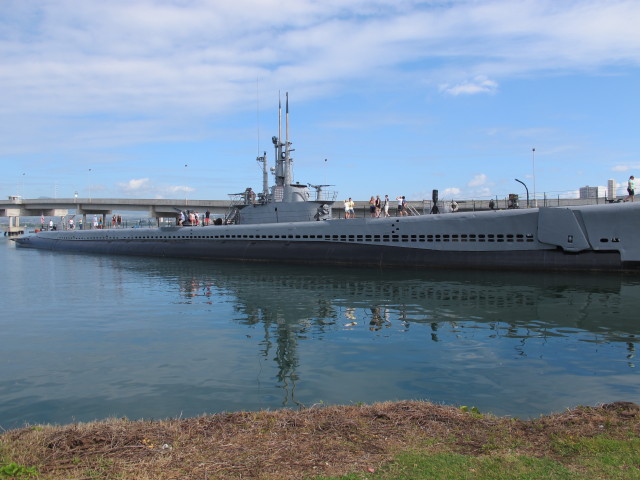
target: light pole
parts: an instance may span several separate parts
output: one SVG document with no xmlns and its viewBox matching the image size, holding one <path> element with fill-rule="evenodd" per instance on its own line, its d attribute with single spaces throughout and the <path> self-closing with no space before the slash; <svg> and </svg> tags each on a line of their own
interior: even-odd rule
<svg viewBox="0 0 640 480">
<path fill-rule="evenodd" d="M 529 192 L 527 187 L 525 183 L 518 179 L 516 179 L 514 180 L 520 183 L 525 187 L 527 199 L 527 208 L 529 208 Z"/>
<path fill-rule="evenodd" d="M 92 200 L 91 187 L 91 175 L 92 169 L 90 168 L 88 169 L 89 185 L 89 202 L 90 204 Z"/>
<path fill-rule="evenodd" d="M 326 171 L 327 169 L 327 160 L 325 157 L 324 162 L 324 182 L 326 185 L 327 181 Z"/>
<path fill-rule="evenodd" d="M 533 183 L 533 194 L 535 207 L 539 206 L 538 205 L 537 203 L 536 190 L 535 169 L 535 148 L 536 147 L 532 148 L 532 163 Z"/>
<path fill-rule="evenodd" d="M 188 188 L 186 184 L 184 188 L 185 194 L 185 207 L 188 203 L 187 197 L 188 193 Z M 189 168 L 188 167 L 188 164 L 186 164 L 184 165 L 185 169 Z M 187 170 L 185 170 L 185 174 L 187 171 Z"/>
<path fill-rule="evenodd" d="M 18 190 L 17 196 L 24 196 L 24 179 L 27 173 L 23 172 L 21 177 L 20 178 L 21 182 L 20 180 L 17 190 Z"/>
</svg>

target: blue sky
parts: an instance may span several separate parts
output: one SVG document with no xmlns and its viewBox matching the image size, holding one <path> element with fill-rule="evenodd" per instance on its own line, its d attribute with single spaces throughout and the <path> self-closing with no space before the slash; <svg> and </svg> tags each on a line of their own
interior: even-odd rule
<svg viewBox="0 0 640 480">
<path fill-rule="evenodd" d="M 431 199 L 431 189 L 439 189 L 441 198 L 470 199 L 502 198 L 525 190 L 514 178 L 524 181 L 539 196 L 571 196 L 580 186 L 606 186 L 614 178 L 620 195 L 630 174 L 640 175 L 640 5 L 637 0 L 497 0 L 491 1 L 345 0 L 0 0 L 0 194 L 30 197 L 106 197 L 222 199 L 249 186 L 261 190 L 261 173 L 255 158 L 264 151 L 273 162 L 272 136 L 277 134 L 278 95 L 290 94 L 290 136 L 294 149 L 294 178 L 301 183 L 333 184 L 339 198 L 367 199 L 372 195 L 405 195 L 411 200 Z"/>
</svg>

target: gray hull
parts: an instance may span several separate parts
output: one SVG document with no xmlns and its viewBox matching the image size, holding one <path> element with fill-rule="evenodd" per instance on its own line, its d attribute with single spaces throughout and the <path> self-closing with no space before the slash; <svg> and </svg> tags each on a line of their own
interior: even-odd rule
<svg viewBox="0 0 640 480">
<path fill-rule="evenodd" d="M 323 264 L 415 268 L 451 268 L 529 270 L 615 271 L 636 270 L 640 267 L 640 203 L 567 208 L 547 208 L 511 211 L 463 213 L 379 219 L 332 220 L 328 221 L 245 225 L 53 232 L 42 232 L 17 239 L 19 246 L 60 251 L 237 261 L 264 261 L 309 264 Z"/>
<path fill-rule="evenodd" d="M 501 252 L 470 252 L 466 251 L 448 252 L 368 245 L 330 244 L 318 242 L 294 243 L 279 241 L 259 243 L 249 241 L 223 242 L 207 242 L 195 240 L 187 242 L 147 242 L 143 245 L 136 242 L 102 241 L 73 245 L 68 242 L 31 241 L 20 246 L 60 251 L 159 257 L 190 258 L 230 261 L 261 261 L 286 263 L 358 266 L 428 268 L 537 270 L 618 270 L 639 269 L 639 262 L 622 262 L 618 252 L 586 252 L 568 255 L 560 250 L 540 250 Z"/>
</svg>

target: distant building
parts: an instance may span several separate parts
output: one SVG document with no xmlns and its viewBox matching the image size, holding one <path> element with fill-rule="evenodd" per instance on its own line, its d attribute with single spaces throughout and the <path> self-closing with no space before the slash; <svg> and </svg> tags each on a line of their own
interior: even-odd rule
<svg viewBox="0 0 640 480">
<path fill-rule="evenodd" d="M 607 199 L 613 201 L 616 197 L 616 181 L 612 179 L 608 179 L 608 186 Z"/>
<path fill-rule="evenodd" d="M 605 198 L 607 193 L 607 188 L 603 186 L 596 186 L 592 187 L 590 186 L 586 186 L 579 189 L 579 198 L 582 199 L 601 198 Z"/>
</svg>

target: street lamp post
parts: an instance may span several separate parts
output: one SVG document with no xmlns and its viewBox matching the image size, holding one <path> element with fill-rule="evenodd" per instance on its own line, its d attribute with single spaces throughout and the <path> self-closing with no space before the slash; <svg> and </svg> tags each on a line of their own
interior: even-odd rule
<svg viewBox="0 0 640 480">
<path fill-rule="evenodd" d="M 188 188 L 185 184 L 184 190 L 185 196 L 185 206 L 188 205 Z M 188 164 L 186 164 L 184 166 L 186 170 L 188 168 Z M 184 171 L 187 172 L 187 170 Z"/>
<path fill-rule="evenodd" d="M 324 162 L 324 184 L 327 184 L 327 174 L 326 176 L 327 168 L 327 160 L 325 157 Z"/>
<path fill-rule="evenodd" d="M 520 183 L 525 187 L 527 199 L 527 208 L 529 208 L 529 192 L 527 187 L 525 183 L 518 179 L 516 179 L 514 180 Z"/>
<path fill-rule="evenodd" d="M 23 172 L 21 178 L 20 176 L 21 181 L 20 181 L 17 189 L 18 191 L 17 195 L 20 196 L 24 196 L 24 187 L 25 181 L 24 181 L 26 174 L 27 173 Z"/>
<path fill-rule="evenodd" d="M 535 169 L 535 148 L 536 147 L 532 148 L 532 163 L 533 183 L 533 194 L 535 207 L 539 206 L 538 205 L 537 203 L 536 190 Z"/>
</svg>

